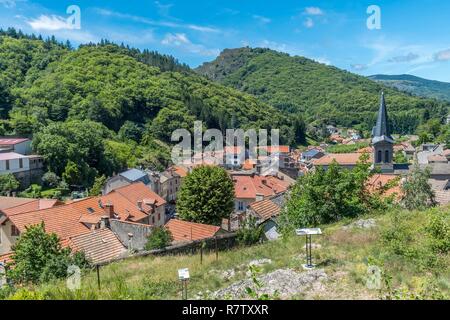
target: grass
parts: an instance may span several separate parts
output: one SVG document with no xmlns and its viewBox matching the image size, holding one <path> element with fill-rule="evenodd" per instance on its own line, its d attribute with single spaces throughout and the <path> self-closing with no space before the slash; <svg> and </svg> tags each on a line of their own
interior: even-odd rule
<svg viewBox="0 0 450 320">
<path fill-rule="evenodd" d="M 296 299 L 380 299 L 380 291 L 368 289 L 366 285 L 368 266 L 376 263 L 388 277 L 392 277 L 390 289 L 383 293 L 395 298 L 417 297 L 431 298 L 423 289 L 432 285 L 434 290 L 448 297 L 450 289 L 450 260 L 448 252 L 439 256 L 439 264 L 427 266 L 428 256 L 422 254 L 426 245 L 425 227 L 431 218 L 437 214 L 442 215 L 448 223 L 450 216 L 450 208 L 445 209 L 440 208 L 422 212 L 404 212 L 394 210 L 391 214 L 363 217 L 376 219 L 377 226 L 371 229 L 343 228 L 350 220 L 323 227 L 324 235 L 314 239 L 314 243 L 320 244 L 321 248 L 313 250 L 314 262 L 327 273 L 329 279 L 320 286 L 294 297 Z M 67 290 L 64 282 L 43 285 L 35 288 L 30 288 L 32 299 L 137 299 L 180 299 L 181 293 L 176 271 L 181 268 L 189 268 L 191 275 L 189 286 L 190 299 L 200 292 L 214 291 L 226 287 L 238 280 L 248 278 L 245 274 L 247 264 L 254 259 L 270 258 L 274 263 L 265 266 L 262 272 L 266 273 L 281 268 L 291 268 L 301 271 L 301 266 L 304 262 L 304 238 L 291 237 L 287 239 L 244 248 L 238 248 L 225 252 L 221 252 L 217 261 L 214 253 L 204 255 L 202 265 L 199 255 L 188 255 L 157 257 L 134 258 L 106 266 L 101 268 L 101 291 L 97 286 L 96 272 L 87 273 L 83 278 L 81 291 L 73 292 Z M 386 242 L 386 234 L 394 234 L 404 227 L 415 235 L 412 239 L 407 237 L 399 242 Z M 241 266 L 233 280 L 222 280 L 220 273 Z M 394 253 L 398 246 L 419 252 L 411 255 Z M 15 298 L 30 298 L 30 292 L 18 292 Z M 400 217 L 401 223 L 394 223 Z"/>
</svg>

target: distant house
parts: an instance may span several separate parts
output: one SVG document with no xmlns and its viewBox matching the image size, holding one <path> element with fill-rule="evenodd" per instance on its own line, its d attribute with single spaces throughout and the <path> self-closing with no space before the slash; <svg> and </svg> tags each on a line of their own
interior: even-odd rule
<svg viewBox="0 0 450 320">
<path fill-rule="evenodd" d="M 27 138 L 22 138 L 4 137 L 0 137 L 0 153 L 7 152 L 12 152 L 24 155 L 30 155 L 32 151 L 31 148 L 31 140 Z"/>
<path fill-rule="evenodd" d="M 63 204 L 57 200 L 33 199 L 10 197 L 0 197 L 0 255 L 6 254 L 10 252 L 12 246 L 17 240 L 20 234 L 20 232 L 14 224 L 10 221 L 10 217 L 22 214 L 23 213 L 51 208 Z"/>
<path fill-rule="evenodd" d="M 335 161 L 340 167 L 348 169 L 352 169 L 356 167 L 362 155 L 361 153 L 344 153 L 342 154 L 328 154 L 321 158 L 313 160 L 314 166 L 323 167 L 326 171 L 331 164 Z M 372 162 L 372 159 L 370 159 L 369 162 Z M 372 154 L 369 155 L 372 158 Z"/>
<path fill-rule="evenodd" d="M 266 177 L 253 174 L 245 175 L 234 174 L 232 177 L 235 188 L 235 212 L 246 212 L 248 206 L 257 201 L 261 201 L 267 198 L 286 192 L 292 184 L 290 181 L 284 180 L 274 176 L 268 176 Z"/>
<path fill-rule="evenodd" d="M 181 185 L 181 177 L 171 168 L 161 173 L 160 178 L 160 195 L 164 198 L 169 202 L 173 202 L 177 200 L 177 195 L 180 189 Z"/>
<path fill-rule="evenodd" d="M 146 185 L 151 185 L 151 180 L 149 174 L 141 170 L 135 169 L 130 169 L 115 176 L 109 179 L 106 183 L 103 189 L 103 193 L 104 195 L 108 194 L 116 189 L 135 183 L 140 182 L 144 183 Z M 150 186 L 153 191 L 158 192 L 158 190 L 156 190 Z"/>
<path fill-rule="evenodd" d="M 35 183 L 39 183 L 41 178 L 43 174 L 44 162 L 43 158 L 39 156 L 27 156 L 13 152 L 8 152 L 6 153 L 0 153 L 0 175 L 13 174 L 20 183 L 22 188 L 27 188 L 30 184 Z"/>
<path fill-rule="evenodd" d="M 308 162 L 314 159 L 319 159 L 326 155 L 321 151 L 316 149 L 312 149 L 302 153 L 301 157 L 301 161 L 306 162 Z"/>
<path fill-rule="evenodd" d="M 265 235 L 268 240 L 275 240 L 279 238 L 279 234 L 277 230 L 278 225 L 277 223 L 277 219 L 280 214 L 285 201 L 285 194 L 283 193 L 264 200 L 253 203 L 248 208 L 247 212 L 247 216 L 256 218 L 259 225 L 263 225 Z"/>
<path fill-rule="evenodd" d="M 267 157 L 271 158 L 272 163 L 274 160 L 272 159 L 277 158 L 279 166 L 279 168 L 292 168 L 295 166 L 295 162 L 291 156 L 291 149 L 290 147 L 285 145 L 280 145 L 282 146 L 273 146 L 259 147 L 257 151 L 261 154 L 262 151 L 266 153 Z"/>
<path fill-rule="evenodd" d="M 221 235 L 228 233 L 220 227 L 209 225 L 194 223 L 180 220 L 176 219 L 171 219 L 165 226 L 166 229 L 169 230 L 173 238 L 173 242 L 174 244 L 193 241 L 208 239 Z"/>
</svg>

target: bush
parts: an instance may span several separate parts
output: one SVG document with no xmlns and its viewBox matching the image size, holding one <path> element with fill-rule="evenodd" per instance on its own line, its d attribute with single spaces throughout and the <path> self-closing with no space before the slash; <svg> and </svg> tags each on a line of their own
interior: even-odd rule
<svg viewBox="0 0 450 320">
<path fill-rule="evenodd" d="M 245 222 L 242 228 L 238 231 L 237 236 L 237 241 L 240 245 L 244 245 L 249 246 L 255 244 L 259 242 L 263 239 L 264 233 L 263 227 L 262 225 L 258 225 L 256 219 L 252 217 L 249 217 Z"/>
<path fill-rule="evenodd" d="M 145 247 L 145 249 L 149 251 L 154 250 L 163 249 L 169 246 L 173 240 L 172 235 L 169 230 L 163 227 L 153 228 L 152 234 L 148 237 L 148 241 Z"/>
<path fill-rule="evenodd" d="M 13 248 L 12 261 L 8 269 L 8 277 L 14 281 L 21 284 L 46 282 L 51 280 L 63 278 L 67 275 L 67 268 L 71 265 L 76 265 L 83 269 L 90 265 L 83 253 L 72 254 L 71 250 L 67 248 L 62 249 L 59 238 L 54 234 L 46 234 L 44 223 L 39 225 L 27 227 L 26 231 L 22 234 Z"/>
</svg>

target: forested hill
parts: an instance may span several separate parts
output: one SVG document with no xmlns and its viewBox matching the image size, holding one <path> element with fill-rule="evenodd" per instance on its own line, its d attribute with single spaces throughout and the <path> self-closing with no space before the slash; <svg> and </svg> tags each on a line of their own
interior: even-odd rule
<svg viewBox="0 0 450 320">
<path fill-rule="evenodd" d="M 373 75 L 368 78 L 372 80 L 378 81 L 388 86 L 396 88 L 401 91 L 409 92 L 414 95 L 423 97 L 427 98 L 431 98 L 448 101 L 450 102 L 450 83 L 424 79 L 422 78 L 410 75 Z"/>
<path fill-rule="evenodd" d="M 38 37 L 14 33 L 10 30 L 0 35 L 0 106 L 1 110 L 0 135 L 32 135 L 34 150 L 45 157 L 50 170 L 59 175 L 74 176 L 73 185 L 91 185 L 96 175 L 109 175 L 124 168 L 138 165 L 163 167 L 168 164 L 170 138 L 173 131 L 180 128 L 192 129 L 195 120 L 202 120 L 208 128 L 224 129 L 237 127 L 248 128 L 280 128 L 283 142 L 292 144 L 304 138 L 303 123 L 289 117 L 253 96 L 211 81 L 198 75 L 172 58 L 147 51 L 143 52 L 103 41 L 99 44 L 89 44 L 74 50 L 69 44 L 61 44 L 52 39 L 44 40 Z"/>
<path fill-rule="evenodd" d="M 218 58 L 212 62 L 203 65 L 196 69 L 198 73 L 206 76 L 211 79 L 254 95 L 281 110 L 294 113 L 300 112 L 304 114 L 309 122 L 337 124 L 350 127 L 359 124 L 366 130 L 372 129 L 379 103 L 379 97 L 381 90 L 385 91 L 392 121 L 394 130 L 400 133 L 413 133 L 422 120 L 422 116 L 441 117 L 445 116 L 450 103 L 415 97 L 358 75 L 302 57 L 293 56 L 267 49 L 253 48 L 245 48 L 224 50 Z"/>
</svg>

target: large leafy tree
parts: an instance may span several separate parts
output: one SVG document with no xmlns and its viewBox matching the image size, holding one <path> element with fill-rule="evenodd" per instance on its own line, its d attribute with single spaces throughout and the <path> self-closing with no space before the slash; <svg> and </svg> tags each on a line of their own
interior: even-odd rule
<svg viewBox="0 0 450 320">
<path fill-rule="evenodd" d="M 430 183 L 428 182 L 430 177 L 430 168 L 423 170 L 416 164 L 411 172 L 406 179 L 406 181 L 402 185 L 403 196 L 402 203 L 407 209 L 412 210 L 422 210 L 432 206 L 436 206 L 435 194 Z"/>
<path fill-rule="evenodd" d="M 28 227 L 13 247 L 12 263 L 8 276 L 20 283 L 37 283 L 60 278 L 67 276 L 67 269 L 69 265 L 77 265 L 82 268 L 88 266 L 88 262 L 83 253 L 78 253 L 72 254 L 71 250 L 67 248 L 63 249 L 60 243 L 60 240 L 56 234 L 46 234 L 44 222 L 43 224 Z"/>
<path fill-rule="evenodd" d="M 177 210 L 181 218 L 188 221 L 207 224 L 220 225 L 223 218 L 227 218 L 233 212 L 234 204 L 234 185 L 228 173 L 222 168 L 211 166 L 201 166 L 196 168 L 184 179 L 177 202 Z"/>
<path fill-rule="evenodd" d="M 367 160 L 367 156 L 363 155 L 361 161 L 355 169 L 349 170 L 340 168 L 336 162 L 330 165 L 327 171 L 320 167 L 314 172 L 306 175 L 300 178 L 295 185 L 292 190 L 284 212 L 281 219 L 282 228 L 288 232 L 295 228 L 312 227 L 341 220 L 346 217 L 355 217 L 364 212 L 369 208 L 376 203 L 370 194 L 366 190 L 366 185 L 371 174 Z"/>
</svg>

